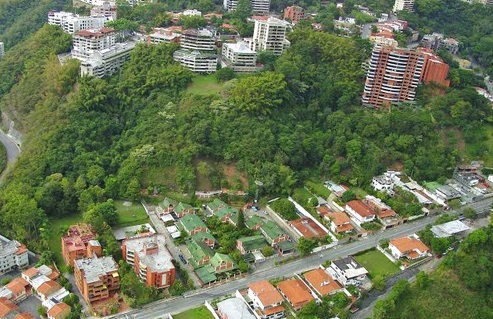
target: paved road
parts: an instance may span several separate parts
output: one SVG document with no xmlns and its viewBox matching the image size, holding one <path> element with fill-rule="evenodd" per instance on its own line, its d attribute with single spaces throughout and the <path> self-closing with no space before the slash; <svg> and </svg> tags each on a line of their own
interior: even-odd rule
<svg viewBox="0 0 493 319">
<path fill-rule="evenodd" d="M 7 157 L 8 163 L 14 162 L 20 152 L 20 149 L 18 145 L 6 134 L 2 131 L 0 129 L 0 142 L 3 144 L 6 149 L 7 153 Z"/>
<path fill-rule="evenodd" d="M 247 284 L 261 280 L 268 280 L 276 278 L 289 276 L 315 267 L 326 260 L 332 260 L 354 254 L 374 247 L 383 239 L 390 239 L 412 234 L 424 228 L 427 224 L 432 223 L 438 218 L 438 215 L 433 215 L 400 226 L 395 228 L 379 232 L 362 239 L 343 245 L 337 246 L 326 251 L 322 252 L 323 258 L 320 257 L 320 253 L 314 254 L 299 260 L 276 267 L 260 267 L 252 274 L 247 277 L 218 286 L 205 289 L 200 289 L 187 295 L 187 297 L 180 297 L 172 299 L 161 300 L 145 306 L 141 309 L 132 310 L 124 314 L 120 314 L 108 317 L 106 318 L 129 319 L 150 319 L 161 318 L 170 313 L 176 313 L 199 306 L 208 300 L 233 293 L 238 289 L 245 287 Z M 480 212 L 488 210 L 491 205 L 493 198 L 489 198 L 482 201 L 464 206 L 461 210 L 467 207 L 473 208 Z M 460 211 L 452 211 L 448 214 L 458 214 Z"/>
</svg>

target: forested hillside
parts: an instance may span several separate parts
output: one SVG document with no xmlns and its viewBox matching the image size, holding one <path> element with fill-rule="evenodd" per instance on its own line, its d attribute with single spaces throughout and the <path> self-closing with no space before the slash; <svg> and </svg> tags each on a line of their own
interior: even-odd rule
<svg viewBox="0 0 493 319">
<path fill-rule="evenodd" d="M 412 285 L 406 281 L 398 283 L 392 290 L 388 298 L 377 302 L 374 312 L 373 319 L 424 319 L 431 318 L 438 319 L 461 318 L 467 319 L 486 318 L 493 318 L 493 300 L 492 296 L 493 266 L 493 228 L 491 225 L 486 228 L 478 230 L 472 233 L 461 243 L 457 252 L 452 252 L 438 269 L 429 275 L 422 273 L 418 274 L 417 279 Z"/>
<path fill-rule="evenodd" d="M 4 42 L 7 50 L 21 41 L 28 38 L 33 33 L 37 31 L 46 21 L 46 16 L 48 11 L 55 10 L 67 9 L 71 7 L 72 0 L 0 0 L 0 41 Z"/>
</svg>

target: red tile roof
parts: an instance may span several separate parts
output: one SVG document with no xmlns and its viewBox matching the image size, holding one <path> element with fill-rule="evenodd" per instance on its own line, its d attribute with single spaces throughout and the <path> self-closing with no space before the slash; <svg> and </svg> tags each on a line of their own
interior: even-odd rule
<svg viewBox="0 0 493 319">
<path fill-rule="evenodd" d="M 56 317 L 65 312 L 66 314 L 70 313 L 71 309 L 71 307 L 66 304 L 67 303 L 61 302 L 51 308 L 47 313 L 48 315 L 55 318 Z"/>
<path fill-rule="evenodd" d="M 251 289 L 258 297 L 264 306 L 268 306 L 274 304 L 276 304 L 283 301 L 283 298 L 273 285 L 269 282 L 265 280 L 257 282 L 248 285 L 249 289 Z"/>
<path fill-rule="evenodd" d="M 291 226 L 293 227 L 301 233 L 303 237 L 310 238 L 319 238 L 323 237 L 327 235 L 327 233 L 311 219 L 309 218 L 304 217 L 290 222 Z"/>
<path fill-rule="evenodd" d="M 304 274 L 304 278 L 310 285 L 314 289 L 322 296 L 324 296 L 338 291 L 343 288 L 324 270 L 319 268 L 308 272 Z"/>
<path fill-rule="evenodd" d="M 19 307 L 17 306 L 12 302 L 6 298 L 2 297 L 1 299 L 0 297 L 0 318 L 4 318 L 5 317 L 11 312 L 19 309 Z"/>
<path fill-rule="evenodd" d="M 366 217 L 370 216 L 375 215 L 375 213 L 373 209 L 362 201 L 360 200 L 352 200 L 345 204 L 348 206 L 353 210 L 359 215 L 362 217 Z"/>
<path fill-rule="evenodd" d="M 291 279 L 278 283 L 277 287 L 286 298 L 293 306 L 296 310 L 300 308 L 310 301 L 314 299 L 310 292 L 309 288 L 299 279 Z"/>
<path fill-rule="evenodd" d="M 389 244 L 390 244 L 397 248 L 401 253 L 402 254 L 410 254 L 412 251 L 419 250 L 421 253 L 429 251 L 429 248 L 420 240 L 413 237 L 403 237 L 395 239 L 394 239 L 389 242 Z"/>
</svg>

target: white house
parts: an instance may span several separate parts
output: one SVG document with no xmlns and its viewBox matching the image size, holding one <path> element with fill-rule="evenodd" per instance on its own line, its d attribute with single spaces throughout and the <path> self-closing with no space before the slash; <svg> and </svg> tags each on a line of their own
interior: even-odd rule
<svg viewBox="0 0 493 319">
<path fill-rule="evenodd" d="M 332 261 L 330 267 L 326 269 L 330 275 L 344 286 L 354 284 L 358 284 L 358 281 L 361 281 L 365 279 L 368 271 L 355 260 L 350 256 L 343 258 L 338 260 Z"/>
<path fill-rule="evenodd" d="M 281 295 L 277 290 L 271 283 L 266 280 L 256 282 L 248 285 L 248 296 L 252 302 L 254 308 L 256 316 L 261 319 L 275 319 L 284 317 L 284 308 L 285 307 L 281 306 L 283 299 Z"/>
<path fill-rule="evenodd" d="M 0 235 L 0 273 L 7 272 L 13 269 L 26 267 L 29 263 L 28 256 L 28 251 L 26 246 L 14 240 L 10 240 L 5 237 Z"/>
</svg>

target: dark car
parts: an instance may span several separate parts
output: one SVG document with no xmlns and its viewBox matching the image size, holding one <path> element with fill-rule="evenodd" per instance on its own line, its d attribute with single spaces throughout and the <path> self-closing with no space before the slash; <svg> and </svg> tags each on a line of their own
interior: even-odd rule
<svg viewBox="0 0 493 319">
<path fill-rule="evenodd" d="M 187 264 L 188 263 L 182 254 L 179 254 L 179 257 L 181 261 L 185 264 Z"/>
</svg>

